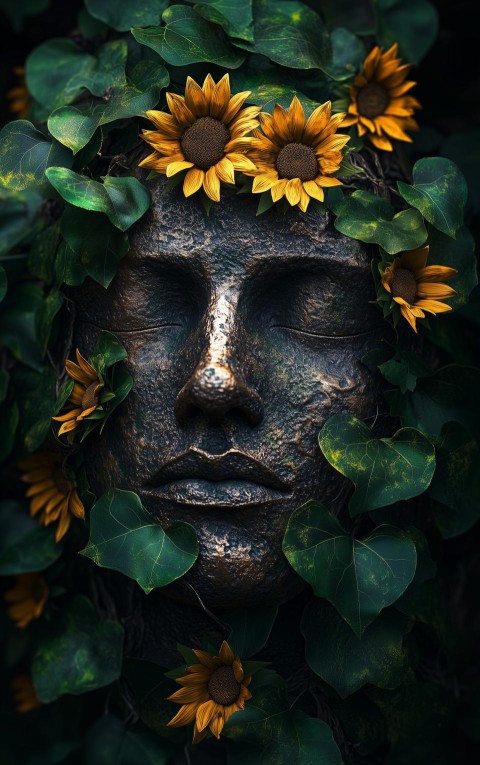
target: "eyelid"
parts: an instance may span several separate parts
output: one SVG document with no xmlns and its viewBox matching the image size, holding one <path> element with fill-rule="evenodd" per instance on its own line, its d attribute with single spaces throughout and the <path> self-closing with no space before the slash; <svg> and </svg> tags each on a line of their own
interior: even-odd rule
<svg viewBox="0 0 480 765">
<path fill-rule="evenodd" d="M 288 331 L 321 339 L 351 339 L 366 336 L 379 330 L 377 328 L 373 328 L 361 332 L 342 335 L 340 334 L 333 334 L 329 335 L 303 330 L 285 325 L 276 324 L 270 326 L 270 329 L 276 328 L 280 328 Z"/>
<path fill-rule="evenodd" d="M 124 329 L 119 329 L 112 326 L 103 326 L 87 320 L 82 319 L 77 323 L 90 326 L 96 329 L 119 334 L 129 334 L 153 331 L 158 329 L 174 327 L 182 327 L 183 325 L 179 323 L 174 323 L 153 325 L 146 327 L 140 327 L 126 330 Z"/>
</svg>

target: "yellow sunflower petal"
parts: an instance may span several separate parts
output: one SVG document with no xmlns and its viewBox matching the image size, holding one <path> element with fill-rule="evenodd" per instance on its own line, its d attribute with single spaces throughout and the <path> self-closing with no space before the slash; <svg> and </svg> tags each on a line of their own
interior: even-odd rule
<svg viewBox="0 0 480 765">
<path fill-rule="evenodd" d="M 206 193 L 209 198 L 216 202 L 220 201 L 220 181 L 217 175 L 215 165 L 206 172 L 205 177 L 203 183 L 203 187 Z"/>
<path fill-rule="evenodd" d="M 221 181 L 231 184 L 235 184 L 235 172 L 233 164 L 229 158 L 225 157 L 217 163 L 216 168 L 216 172 Z"/>
<path fill-rule="evenodd" d="M 166 723 L 167 727 L 180 727 L 188 724 L 195 719 L 196 713 L 198 707 L 198 703 L 194 702 L 192 703 L 183 705 L 173 718 L 168 722 Z"/>
<path fill-rule="evenodd" d="M 301 103 L 296 95 L 293 98 L 288 111 L 288 120 L 290 136 L 292 141 L 297 142 L 301 141 L 305 126 L 305 114 Z"/>
<path fill-rule="evenodd" d="M 219 705 L 214 702 L 213 700 L 209 699 L 198 706 L 196 713 L 196 725 L 199 731 L 203 731 L 210 723 L 213 718 L 219 710 Z"/>
<path fill-rule="evenodd" d="M 198 117 L 206 116 L 208 113 L 208 106 L 206 97 L 202 89 L 191 76 L 187 76 L 185 91 L 185 102 L 192 114 Z"/>
<path fill-rule="evenodd" d="M 31 497 L 38 494 L 55 487 L 55 484 L 52 477 L 50 477 L 42 481 L 36 483 L 29 487 L 25 494 L 26 497 Z"/>
<path fill-rule="evenodd" d="M 222 120 L 227 126 L 238 114 L 238 113 L 252 91 L 244 91 L 238 93 L 231 97 L 226 109 L 223 114 Z"/>
<path fill-rule="evenodd" d="M 415 306 L 426 311 L 434 314 L 446 312 L 451 311 L 452 307 L 446 304 L 433 299 L 421 299 L 415 301 Z"/>
<path fill-rule="evenodd" d="M 286 187 L 289 179 L 281 179 L 277 181 L 279 182 L 275 182 L 271 189 L 271 196 L 274 203 L 278 202 L 285 194 Z"/>
<path fill-rule="evenodd" d="M 165 112 L 149 110 L 146 113 L 147 118 L 157 127 L 164 139 L 176 138 L 180 138 L 183 132 L 183 128 L 179 125 L 172 115 Z"/>
<path fill-rule="evenodd" d="M 401 141 L 410 142 L 413 140 L 403 129 L 400 120 L 393 117 L 383 115 L 376 119 L 378 123 L 383 130 L 391 137 Z"/>
<path fill-rule="evenodd" d="M 166 169 L 166 175 L 168 178 L 173 176 L 178 173 L 186 169 L 192 168 L 194 163 L 190 162 L 183 160 L 185 161 L 179 161 L 171 162 Z"/>
<path fill-rule="evenodd" d="M 312 143 L 316 136 L 321 133 L 326 126 L 331 114 L 331 102 L 327 101 L 314 110 L 306 122 L 302 138 L 302 142 L 308 144 Z"/>
<path fill-rule="evenodd" d="M 235 656 L 233 652 L 226 641 L 224 640 L 221 645 L 219 652 L 219 657 L 223 664 L 228 665 L 232 665 L 235 659 Z"/>
<path fill-rule="evenodd" d="M 213 719 L 210 723 L 210 730 L 214 736 L 219 740 L 221 732 L 222 731 L 225 723 L 224 714 L 218 713 Z"/>
<path fill-rule="evenodd" d="M 286 197 L 291 206 L 297 205 L 300 200 L 301 193 L 302 187 L 302 182 L 297 178 L 288 181 L 285 192 Z"/>
<path fill-rule="evenodd" d="M 256 170 L 255 164 L 247 157 L 237 152 L 233 152 L 229 151 L 226 155 L 226 158 L 233 164 L 234 169 L 242 172 L 246 172 Z"/>
<path fill-rule="evenodd" d="M 210 108 L 209 113 L 214 118 L 221 119 L 229 104 L 231 93 L 229 75 L 227 72 L 219 81 L 214 88 L 210 103 Z"/>
<path fill-rule="evenodd" d="M 365 77 L 369 80 L 373 77 L 376 68 L 381 57 L 382 49 L 380 46 L 375 46 L 370 52 L 366 58 L 364 62 L 363 69 Z"/>
<path fill-rule="evenodd" d="M 252 189 L 252 193 L 262 193 L 272 188 L 276 183 L 278 179 L 273 173 L 269 175 L 259 175 L 255 177 L 253 182 Z"/>
<path fill-rule="evenodd" d="M 91 381 L 90 376 L 76 364 L 70 360 L 67 360 L 65 364 L 65 368 L 69 376 L 73 379 L 83 384 L 87 387 L 90 385 Z"/>
<path fill-rule="evenodd" d="M 193 167 L 186 174 L 183 184 L 183 191 L 186 198 L 197 192 L 201 187 L 204 181 L 205 176 L 205 172 L 199 168 Z"/>
<path fill-rule="evenodd" d="M 430 246 L 426 245 L 422 247 L 407 251 L 399 258 L 395 258 L 394 264 L 395 268 L 400 267 L 415 271 L 419 269 L 423 269 L 425 267 L 427 260 Z"/>
<path fill-rule="evenodd" d="M 187 106 L 183 97 L 173 93 L 167 92 L 166 96 L 168 107 L 177 123 L 183 128 L 185 129 L 191 126 L 195 120 L 195 117 Z"/>
<path fill-rule="evenodd" d="M 378 148 L 385 151 L 393 151 L 393 146 L 391 142 L 387 138 L 374 135 L 369 136 L 371 142 Z"/>
<path fill-rule="evenodd" d="M 451 297 L 456 294 L 456 291 L 451 287 L 442 283 L 430 282 L 417 283 L 417 296 L 421 298 L 425 298 L 442 299 Z"/>
<path fill-rule="evenodd" d="M 72 431 L 78 427 L 78 422 L 75 420 L 71 420 L 73 421 L 66 422 L 62 425 L 58 432 L 59 437 L 65 433 Z"/>
<path fill-rule="evenodd" d="M 319 200 L 317 201 L 324 202 L 324 193 L 322 188 L 314 181 L 303 181 L 303 187 L 308 194 L 313 198 Z"/>
<path fill-rule="evenodd" d="M 76 490 L 75 489 L 71 492 L 70 499 L 69 508 L 72 513 L 75 517 L 83 520 L 85 517 L 85 513 L 84 506 L 80 499 Z"/>
<path fill-rule="evenodd" d="M 76 355 L 77 361 L 80 367 L 89 377 L 91 382 L 93 382 L 98 379 L 98 375 L 97 371 L 82 355 L 78 348 L 76 350 Z"/>
<path fill-rule="evenodd" d="M 199 704 L 209 699 L 209 695 L 206 688 L 190 687 L 184 687 L 179 689 L 169 696 L 167 700 L 182 704 L 195 702 Z"/>
<path fill-rule="evenodd" d="M 401 305 L 400 310 L 402 315 L 408 322 L 414 331 L 417 333 L 416 322 L 416 317 L 412 312 L 409 306 L 405 305 Z"/>
<path fill-rule="evenodd" d="M 415 273 L 415 277 L 419 283 L 431 282 L 441 280 L 447 280 L 452 278 L 459 272 L 454 268 L 437 265 L 432 265 L 420 268 Z"/>
</svg>

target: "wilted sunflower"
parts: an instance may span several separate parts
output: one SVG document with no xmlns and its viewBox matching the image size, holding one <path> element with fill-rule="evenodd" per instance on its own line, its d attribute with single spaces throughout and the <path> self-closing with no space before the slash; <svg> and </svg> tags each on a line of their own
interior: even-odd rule
<svg viewBox="0 0 480 765">
<path fill-rule="evenodd" d="M 69 474 L 63 466 L 63 458 L 60 453 L 50 452 L 45 452 L 31 456 L 19 464 L 24 472 L 21 477 L 22 481 L 31 484 L 26 493 L 27 498 L 31 498 L 30 505 L 30 513 L 33 517 L 40 512 L 39 520 L 41 524 L 46 526 L 53 522 L 58 521 L 55 538 L 58 543 L 65 535 L 70 527 L 72 516 L 83 520 L 85 516 L 84 507 L 79 497 L 74 484 Z"/>
<path fill-rule="evenodd" d="M 439 301 L 455 294 L 455 290 L 439 281 L 450 279 L 456 275 L 456 269 L 437 265 L 426 266 L 429 250 L 429 245 L 409 251 L 398 257 L 385 270 L 382 276 L 382 285 L 392 295 L 393 299 L 400 307 L 401 314 L 416 332 L 416 318 L 425 318 L 425 312 L 435 314 L 446 312 L 452 310 L 451 306 Z"/>
<path fill-rule="evenodd" d="M 246 173 L 254 176 L 252 193 L 260 193 L 270 190 L 273 201 L 277 203 L 284 195 L 292 206 L 298 205 L 305 212 L 312 197 L 323 202 L 325 187 L 342 185 L 341 181 L 331 176 L 339 170 L 342 159 L 342 150 L 350 136 L 335 133 L 344 118 L 344 114 L 331 115 L 331 102 L 327 102 L 315 109 L 306 121 L 302 105 L 295 95 L 287 111 L 277 103 L 272 115 L 263 112 L 260 116 L 262 130 L 253 130 L 254 140 L 249 154 L 257 168 Z"/>
<path fill-rule="evenodd" d="M 63 423 L 58 433 L 59 436 L 77 428 L 87 416 L 94 412 L 99 404 L 99 395 L 104 385 L 97 371 L 82 355 L 77 348 L 76 353 L 78 365 L 70 360 L 66 361 L 65 368 L 68 374 L 76 382 L 68 401 L 74 406 L 69 411 L 59 416 L 52 417 L 53 419 Z"/>
<path fill-rule="evenodd" d="M 6 602 L 10 604 L 7 608 L 8 617 L 20 628 L 25 628 L 31 621 L 40 617 L 43 611 L 46 602 L 48 598 L 49 590 L 46 580 L 38 573 L 23 573 L 15 576 L 15 584 L 11 589 L 6 591 L 4 595 Z"/>
<path fill-rule="evenodd" d="M 32 679 L 29 675 L 25 674 L 14 676 L 10 684 L 14 700 L 16 710 L 20 713 L 26 713 L 41 707 L 42 705 L 36 694 Z"/>
<path fill-rule="evenodd" d="M 7 98 L 9 102 L 9 110 L 15 115 L 17 119 L 23 119 L 28 116 L 30 109 L 31 98 L 25 83 L 25 72 L 24 67 L 14 67 L 13 71 L 19 80 L 18 85 L 7 91 Z"/>
<path fill-rule="evenodd" d="M 225 723 L 233 713 L 244 708 L 245 702 L 252 697 L 247 687 L 251 681 L 251 676 L 245 676 L 240 658 L 234 655 L 227 642 L 223 640 L 218 656 L 214 656 L 207 651 L 197 650 L 193 651 L 201 663 L 186 667 L 186 675 L 176 679 L 177 683 L 184 686 L 167 699 L 183 705 L 181 709 L 166 725 L 173 727 L 181 727 L 195 720 L 193 743 L 198 743 L 206 736 L 208 726 L 214 736 L 218 739 Z"/>
<path fill-rule="evenodd" d="M 166 94 L 170 114 L 164 112 L 151 110 L 146 113 L 157 130 L 142 130 L 142 138 L 153 147 L 154 152 L 142 161 L 140 165 L 170 177 L 188 168 L 183 185 L 184 195 L 188 197 L 202 188 L 213 201 L 220 201 L 220 181 L 233 184 L 235 180 L 235 170 L 242 171 L 254 169 L 253 164 L 243 152 L 249 143 L 248 133 L 259 124 L 257 116 L 261 108 L 254 106 L 241 109 L 251 91 L 241 92 L 231 97 L 229 75 L 225 74 L 218 83 L 208 74 L 201 88 L 191 77 L 187 78 L 185 97 L 171 93 Z"/>
<path fill-rule="evenodd" d="M 401 64 L 401 59 L 397 58 L 398 45 L 396 42 L 385 54 L 380 46 L 375 46 L 364 61 L 362 73 L 357 75 L 350 90 L 350 102 L 347 115 L 341 127 L 357 125 L 358 135 L 365 136 L 379 149 L 393 151 L 393 146 L 390 139 L 411 142 L 412 140 L 406 130 L 418 130 L 418 124 L 412 117 L 414 110 L 421 107 L 420 103 L 408 93 L 417 83 L 406 79 L 412 65 Z"/>
</svg>

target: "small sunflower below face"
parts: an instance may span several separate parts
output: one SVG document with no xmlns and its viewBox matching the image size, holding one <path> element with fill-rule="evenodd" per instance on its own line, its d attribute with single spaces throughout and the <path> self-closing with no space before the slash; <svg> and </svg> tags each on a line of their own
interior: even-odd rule
<svg viewBox="0 0 480 765">
<path fill-rule="evenodd" d="M 76 382 L 69 398 L 70 409 L 62 415 L 53 417 L 54 420 L 63 423 L 58 433 L 59 436 L 67 432 L 72 431 L 78 427 L 86 417 L 94 412 L 100 403 L 99 397 L 104 385 L 97 371 L 82 355 L 77 348 L 76 354 L 78 365 L 67 359 L 65 367 L 67 374 Z"/>
<path fill-rule="evenodd" d="M 411 66 L 401 64 L 401 59 L 396 57 L 399 45 L 395 44 L 384 54 L 381 47 L 376 46 L 365 59 L 362 73 L 356 77 L 350 91 L 350 102 L 347 115 L 341 127 L 357 126 L 359 136 L 366 136 L 376 148 L 388 151 L 393 151 L 392 139 L 409 142 L 413 141 L 406 131 L 419 129 L 412 116 L 415 110 L 420 108 L 420 103 L 408 93 L 417 83 L 406 79 Z"/>
<path fill-rule="evenodd" d="M 171 114 L 158 111 L 148 111 L 147 115 L 157 130 L 143 130 L 142 137 L 155 150 L 139 164 L 169 177 L 187 169 L 183 186 L 184 195 L 188 197 L 202 188 L 212 201 L 220 201 L 220 182 L 235 184 L 235 171 L 253 170 L 254 166 L 244 152 L 251 140 L 247 136 L 253 128 L 258 127 L 259 107 L 241 108 L 251 92 L 242 92 L 231 97 L 229 78 L 227 73 L 217 84 L 208 74 L 201 88 L 190 76 L 187 80 L 184 97 L 167 92 L 167 103 Z"/>
<path fill-rule="evenodd" d="M 425 311 L 434 315 L 452 310 L 450 306 L 440 301 L 454 295 L 456 290 L 440 282 L 453 278 L 457 272 L 454 268 L 436 265 L 426 266 L 429 250 L 428 245 L 418 249 L 409 251 L 398 257 L 385 270 L 382 276 L 382 284 L 385 290 L 391 294 L 394 302 L 398 304 L 402 315 L 416 332 L 416 319 L 425 317 Z"/>
<path fill-rule="evenodd" d="M 218 657 L 205 651 L 193 650 L 200 663 L 187 667 L 185 676 L 177 678 L 176 682 L 183 687 L 170 696 L 169 700 L 183 705 L 167 726 L 180 727 L 189 724 L 195 720 L 193 742 L 198 743 L 206 736 L 208 727 L 214 736 L 218 739 L 226 721 L 237 711 L 244 708 L 245 702 L 252 698 L 248 688 L 251 680 L 251 676 L 245 676 L 240 658 L 234 655 L 227 643 L 223 640 Z"/>
<path fill-rule="evenodd" d="M 64 537 L 68 530 L 73 516 L 80 519 L 85 517 L 84 508 L 71 477 L 63 466 L 63 456 L 59 453 L 51 453 L 45 452 L 30 457 L 21 463 L 20 467 L 25 471 L 20 478 L 30 485 L 25 495 L 30 499 L 30 513 L 33 517 L 40 512 L 39 519 L 41 524 L 46 526 L 54 522 L 58 522 L 55 535 L 57 543 Z"/>
<path fill-rule="evenodd" d="M 284 195 L 292 206 L 298 206 L 302 211 L 306 211 L 311 198 L 324 201 L 324 188 L 341 185 L 341 181 L 331 176 L 339 170 L 343 158 L 342 151 L 350 136 L 335 133 L 344 118 L 344 114 L 331 115 L 331 103 L 327 102 L 315 109 L 307 121 L 301 103 L 295 95 L 288 110 L 277 104 L 272 115 L 264 113 L 260 115 L 262 131 L 254 130 L 254 139 L 250 155 L 256 166 L 255 171 L 245 173 L 254 176 L 252 193 L 261 193 L 270 190 L 273 202 L 278 202 Z"/>
<path fill-rule="evenodd" d="M 7 609 L 8 615 L 18 628 L 26 628 L 31 621 L 40 617 L 42 613 L 48 597 L 49 591 L 47 583 L 43 577 L 38 573 L 17 574 L 15 584 L 11 589 L 6 591 L 4 596 L 6 601 L 9 605 Z"/>
<path fill-rule="evenodd" d="M 16 711 L 20 713 L 27 713 L 41 707 L 42 705 L 37 696 L 33 683 L 32 678 L 26 674 L 14 676 L 11 682 L 10 686 L 14 700 Z"/>
</svg>

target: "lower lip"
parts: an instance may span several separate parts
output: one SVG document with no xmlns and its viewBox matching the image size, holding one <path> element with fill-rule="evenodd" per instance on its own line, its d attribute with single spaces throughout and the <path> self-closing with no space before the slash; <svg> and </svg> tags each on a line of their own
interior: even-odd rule
<svg viewBox="0 0 480 765">
<path fill-rule="evenodd" d="M 284 493 L 256 483 L 240 480 L 209 481 L 204 479 L 193 478 L 177 480 L 162 486 L 147 490 L 149 495 L 185 506 L 220 507 L 240 507 L 277 502 L 286 497 Z"/>
</svg>

